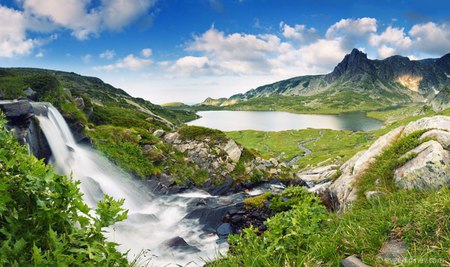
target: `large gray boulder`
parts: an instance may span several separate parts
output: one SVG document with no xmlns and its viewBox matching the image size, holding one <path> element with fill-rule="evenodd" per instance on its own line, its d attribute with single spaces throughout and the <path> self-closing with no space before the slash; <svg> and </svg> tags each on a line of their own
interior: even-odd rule
<svg viewBox="0 0 450 267">
<path fill-rule="evenodd" d="M 432 117 L 428 117 L 409 123 L 404 129 L 402 133 L 402 136 L 406 136 L 410 134 L 415 131 L 421 130 L 432 129 L 438 129 L 450 131 L 450 117 L 448 116 L 434 116 Z"/>
<path fill-rule="evenodd" d="M 421 135 L 420 139 L 428 138 L 433 139 L 440 143 L 443 147 L 445 149 L 450 149 L 450 132 L 442 130 L 430 130 Z"/>
<path fill-rule="evenodd" d="M 357 194 L 355 187 L 355 184 L 358 179 L 375 159 L 378 156 L 399 137 L 404 127 L 398 127 L 378 139 L 372 144 L 368 150 L 359 152 L 348 161 L 342 165 L 340 169 L 342 173 L 338 179 L 330 185 L 329 189 L 336 195 L 339 201 L 341 209 L 345 209 L 350 203 L 356 200 Z"/>
<path fill-rule="evenodd" d="M 415 153 L 417 156 L 407 162 L 402 166 L 395 170 L 394 177 L 395 182 L 398 187 L 408 189 L 438 188 L 444 185 L 450 186 L 450 152 L 444 149 L 440 143 L 434 140 L 430 140 L 422 144 L 404 155 L 403 157 L 407 157 Z"/>
</svg>

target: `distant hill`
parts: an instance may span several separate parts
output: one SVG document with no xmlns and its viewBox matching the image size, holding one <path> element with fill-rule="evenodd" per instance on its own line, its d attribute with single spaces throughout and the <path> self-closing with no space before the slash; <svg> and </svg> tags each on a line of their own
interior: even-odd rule
<svg viewBox="0 0 450 267">
<path fill-rule="evenodd" d="M 444 87 L 450 83 L 450 53 L 438 59 L 410 60 L 408 57 L 394 56 L 381 60 L 369 60 L 366 54 L 354 48 L 334 69 L 330 74 L 320 75 L 301 76 L 258 87 L 243 94 L 238 94 L 226 99 L 213 99 L 209 98 L 199 105 L 208 106 L 222 106 L 230 109 L 253 110 L 271 109 L 280 110 L 307 111 L 313 112 L 318 109 L 325 110 L 349 110 L 368 109 L 412 102 L 431 101 Z"/>
<path fill-rule="evenodd" d="M 134 115 L 134 119 L 143 118 L 147 118 L 146 123 L 151 124 L 156 128 L 165 127 L 169 127 L 173 124 L 179 124 L 196 118 L 195 112 L 180 110 L 170 110 L 166 108 L 152 103 L 141 98 L 132 97 L 123 90 L 106 83 L 99 78 L 83 76 L 72 72 L 67 72 L 51 70 L 30 68 L 0 68 L 0 98 L 6 99 L 27 98 L 38 101 L 45 101 L 50 102 L 63 112 L 66 118 L 75 117 L 74 120 L 81 120 L 86 117 L 88 121 L 97 124 L 112 124 L 125 114 L 130 115 Z M 79 111 L 83 112 L 85 116 L 81 115 Z"/>
</svg>

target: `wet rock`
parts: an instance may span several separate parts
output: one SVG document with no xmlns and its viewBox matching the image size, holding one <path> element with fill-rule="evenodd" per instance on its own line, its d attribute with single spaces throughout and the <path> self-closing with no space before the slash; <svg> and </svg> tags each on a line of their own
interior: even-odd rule
<svg viewBox="0 0 450 267">
<path fill-rule="evenodd" d="M 428 117 L 409 123 L 405 128 L 402 134 L 402 136 L 406 136 L 410 134 L 415 131 L 429 129 L 438 129 L 450 131 L 450 117 L 448 116 L 435 116 L 431 117 Z"/>
<path fill-rule="evenodd" d="M 406 254 L 406 247 L 403 241 L 393 240 L 389 240 L 384 243 L 381 248 L 380 251 L 377 256 L 389 262 L 394 264 L 402 262 Z"/>
<path fill-rule="evenodd" d="M 444 185 L 450 185 L 450 152 L 444 149 L 437 141 L 432 140 L 422 144 L 404 155 L 403 157 L 407 157 L 412 154 L 416 154 L 417 156 L 407 162 L 402 166 L 394 171 L 394 179 L 397 186 L 401 188 L 408 189 L 414 188 L 418 189 L 429 188 L 438 188 Z"/>
<path fill-rule="evenodd" d="M 165 131 L 161 129 L 159 129 L 155 131 L 154 130 L 153 135 L 158 138 L 162 137 L 165 133 Z"/>
<path fill-rule="evenodd" d="M 199 219 L 199 224 L 203 225 L 203 229 L 207 231 L 215 232 L 218 227 L 223 224 L 225 216 L 229 210 L 242 208 L 243 204 L 239 203 L 237 204 L 233 204 L 213 207 L 209 206 L 200 206 L 189 212 L 185 217 L 187 219 Z"/>
<path fill-rule="evenodd" d="M 221 238 L 225 238 L 229 235 L 232 234 L 233 231 L 230 223 L 223 223 L 218 227 L 216 231 L 218 236 Z"/>
<path fill-rule="evenodd" d="M 164 242 L 163 245 L 168 248 L 173 249 L 190 252 L 195 253 L 201 251 L 197 247 L 189 245 L 184 239 L 178 236 Z"/>
<path fill-rule="evenodd" d="M 351 256 L 350 256 L 341 261 L 342 266 L 345 267 L 369 267 L 371 266 L 367 265 L 360 260 L 360 259 L 353 255 Z"/>
</svg>

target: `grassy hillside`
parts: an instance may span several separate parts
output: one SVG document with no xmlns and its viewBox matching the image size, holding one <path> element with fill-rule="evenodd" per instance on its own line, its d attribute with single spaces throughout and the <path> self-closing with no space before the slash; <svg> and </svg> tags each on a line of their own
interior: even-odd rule
<svg viewBox="0 0 450 267">
<path fill-rule="evenodd" d="M 53 103 L 56 107 L 61 109 L 66 115 L 70 114 L 75 108 L 74 98 L 78 97 L 83 99 L 85 106 L 82 111 L 86 114 L 87 119 L 90 119 L 91 113 L 98 115 L 111 108 L 110 113 L 124 114 L 128 111 L 142 113 L 148 116 L 152 113 L 176 124 L 197 118 L 193 112 L 185 111 L 173 111 L 151 103 L 151 102 L 138 98 L 131 97 L 124 91 L 105 83 L 98 78 L 82 76 L 74 73 L 40 69 L 18 68 L 0 68 L 0 88 L 4 93 L 4 99 L 13 99 L 26 96 L 24 89 L 30 88 L 36 91 L 35 99 L 39 101 L 47 101 Z M 155 121 L 155 127 L 160 127 L 163 125 Z M 83 120 L 81 114 L 77 114 L 77 119 Z"/>
</svg>

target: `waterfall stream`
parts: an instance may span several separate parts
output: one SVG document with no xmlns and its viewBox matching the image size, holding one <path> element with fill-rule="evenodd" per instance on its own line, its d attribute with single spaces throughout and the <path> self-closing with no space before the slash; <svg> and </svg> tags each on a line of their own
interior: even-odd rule
<svg viewBox="0 0 450 267">
<path fill-rule="evenodd" d="M 128 219 L 118 223 L 109 228 L 107 234 L 108 240 L 121 244 L 118 249 L 123 252 L 129 251 L 128 256 L 130 261 L 134 260 L 142 251 L 146 257 L 141 256 L 144 265 L 153 266 L 199 266 L 204 264 L 204 260 L 209 260 L 215 258 L 219 251 L 227 250 L 226 245 L 217 245 L 218 237 L 214 234 L 204 232 L 196 219 L 184 219 L 187 213 L 189 203 L 198 199 L 210 196 L 202 192 L 197 192 L 168 196 L 159 196 L 151 192 L 143 182 L 134 179 L 93 150 L 76 143 L 67 124 L 61 115 L 51 104 L 33 103 L 34 107 L 39 105 L 38 110 L 44 110 L 36 115 L 52 151 L 50 162 L 60 173 L 70 175 L 81 182 L 80 189 L 84 195 L 84 200 L 91 208 L 95 208 L 98 201 L 102 199 L 105 193 L 117 199 L 125 199 L 124 208 L 128 209 Z M 182 237 L 193 249 L 189 250 L 178 250 L 165 246 L 164 242 L 176 237 Z"/>
</svg>

